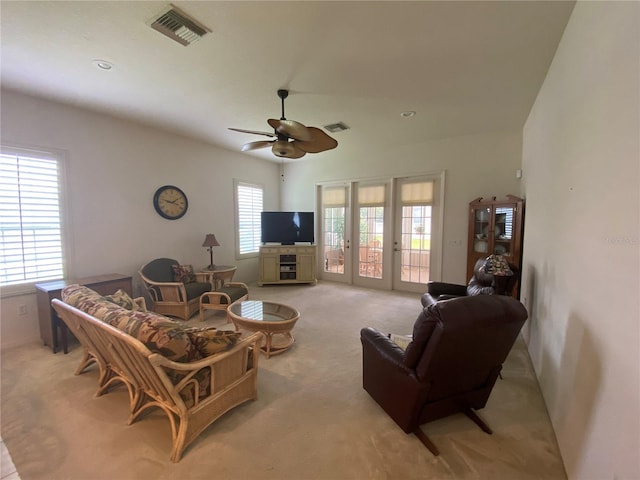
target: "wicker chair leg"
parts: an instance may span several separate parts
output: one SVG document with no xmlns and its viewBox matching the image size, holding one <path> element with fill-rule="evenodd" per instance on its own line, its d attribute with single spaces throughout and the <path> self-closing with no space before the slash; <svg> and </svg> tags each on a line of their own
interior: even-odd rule
<svg viewBox="0 0 640 480">
<path fill-rule="evenodd" d="M 175 463 L 179 462 L 182 456 L 184 450 L 186 446 L 186 438 L 188 430 L 188 418 L 179 418 L 179 427 L 176 433 L 172 428 L 173 436 L 173 442 L 171 457 L 170 456 L 171 461 Z"/>
<path fill-rule="evenodd" d="M 83 373 L 85 369 L 96 362 L 95 357 L 89 352 L 88 348 L 84 347 L 83 356 L 75 372 L 75 375 L 79 375 Z"/>
</svg>

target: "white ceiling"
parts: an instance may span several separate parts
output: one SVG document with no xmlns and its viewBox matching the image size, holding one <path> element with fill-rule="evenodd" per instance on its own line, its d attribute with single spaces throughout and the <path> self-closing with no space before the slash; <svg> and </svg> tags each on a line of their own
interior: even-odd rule
<svg viewBox="0 0 640 480">
<path fill-rule="evenodd" d="M 173 3 L 213 31 L 187 48 L 152 29 L 149 24 L 169 6 L 169 2 L 146 1 L 43 1 L 1 1 L 1 82 L 4 87 L 133 119 L 204 140 L 238 152 L 244 143 L 267 138 L 227 130 L 227 126 L 270 132 L 266 118 L 280 118 L 280 100 L 275 93 L 279 87 L 292 90 L 285 104 L 287 118 L 318 127 L 341 121 L 352 128 L 332 135 L 340 144 L 336 150 L 303 157 L 299 162 L 324 155 L 351 155 L 368 150 L 417 143 L 427 140 L 493 131 L 518 131 L 524 124 L 572 10 L 574 1 L 539 1 L 310 2 L 178 1 Z M 101 71 L 91 61 L 104 58 L 115 66 L 111 71 Z M 268 149 L 247 153 L 280 162 Z M 401 118 L 400 113 L 409 109 L 418 112 L 413 118 Z"/>
</svg>

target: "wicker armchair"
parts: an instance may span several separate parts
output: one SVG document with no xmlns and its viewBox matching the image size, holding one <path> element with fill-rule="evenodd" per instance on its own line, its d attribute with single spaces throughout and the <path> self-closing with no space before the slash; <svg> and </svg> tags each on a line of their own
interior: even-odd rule
<svg viewBox="0 0 640 480">
<path fill-rule="evenodd" d="M 142 266 L 139 272 L 152 302 L 151 308 L 154 312 L 169 316 L 176 317 L 185 320 L 189 320 L 193 314 L 199 311 L 199 299 L 202 294 L 213 290 L 209 275 L 205 273 L 194 273 L 197 281 L 188 283 L 174 281 L 174 274 L 173 265 L 180 265 L 177 260 L 166 258 L 158 258 Z"/>
<path fill-rule="evenodd" d="M 237 267 L 230 267 L 222 272 L 208 272 L 207 274 L 211 276 L 211 282 L 214 287 L 214 291 L 203 293 L 200 298 L 199 309 L 199 315 L 200 321 L 204 321 L 204 312 L 211 309 L 216 310 L 226 311 L 229 305 L 237 301 L 247 300 L 249 292 L 248 286 L 244 283 L 240 282 L 232 282 L 233 276 Z M 231 320 L 227 317 L 227 324 Z"/>
</svg>

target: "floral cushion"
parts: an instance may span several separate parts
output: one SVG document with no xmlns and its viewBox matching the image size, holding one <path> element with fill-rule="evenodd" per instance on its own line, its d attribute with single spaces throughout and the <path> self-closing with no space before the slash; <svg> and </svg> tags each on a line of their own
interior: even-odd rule
<svg viewBox="0 0 640 480">
<path fill-rule="evenodd" d="M 203 358 L 218 353 L 222 352 L 232 347 L 237 342 L 241 335 L 241 332 L 228 331 L 224 330 L 218 330 L 215 328 L 190 328 L 185 330 L 198 351 Z"/>
<path fill-rule="evenodd" d="M 113 326 L 137 339 L 153 352 L 158 353 L 170 360 L 178 362 L 189 362 L 201 359 L 202 355 L 197 350 L 183 327 L 174 321 L 162 315 L 153 312 L 127 311 L 123 309 L 126 313 L 117 316 L 109 319 L 108 323 Z"/>
<path fill-rule="evenodd" d="M 89 299 L 93 300 L 101 298 L 101 295 L 95 291 L 85 286 L 77 284 L 72 284 L 64 288 L 61 293 L 61 297 L 64 302 L 70 305 L 81 309 L 82 310 L 79 306 L 79 302 Z"/>
<path fill-rule="evenodd" d="M 104 296 L 105 299 L 114 303 L 128 310 L 135 311 L 141 310 L 138 305 L 124 290 L 120 289 L 113 294 Z"/>
<path fill-rule="evenodd" d="M 196 278 L 192 265 L 182 265 L 176 264 L 172 266 L 174 273 L 174 282 L 181 282 L 185 284 L 195 282 Z"/>
<path fill-rule="evenodd" d="M 61 297 L 63 301 L 113 326 L 137 339 L 153 352 L 158 353 L 173 361 L 182 362 L 189 362 L 201 359 L 203 357 L 195 347 L 190 338 L 181 325 L 164 316 L 153 312 L 131 311 L 119 306 L 87 287 L 78 285 L 72 285 L 63 289 Z"/>
<path fill-rule="evenodd" d="M 88 287 L 76 284 L 72 284 L 64 288 L 61 293 L 61 297 L 64 302 L 100 320 L 107 322 L 109 318 L 119 315 L 131 313 L 103 297 L 98 293 Z"/>
</svg>

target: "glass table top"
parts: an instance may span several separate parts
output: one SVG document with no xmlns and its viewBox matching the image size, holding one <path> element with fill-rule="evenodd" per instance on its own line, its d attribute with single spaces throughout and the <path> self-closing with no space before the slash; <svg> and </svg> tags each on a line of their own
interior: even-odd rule
<svg viewBox="0 0 640 480">
<path fill-rule="evenodd" d="M 289 321 L 299 316 L 299 312 L 295 309 L 287 305 L 257 300 L 246 300 L 232 304 L 229 308 L 232 314 L 242 318 L 254 321 L 275 322 Z"/>
</svg>

